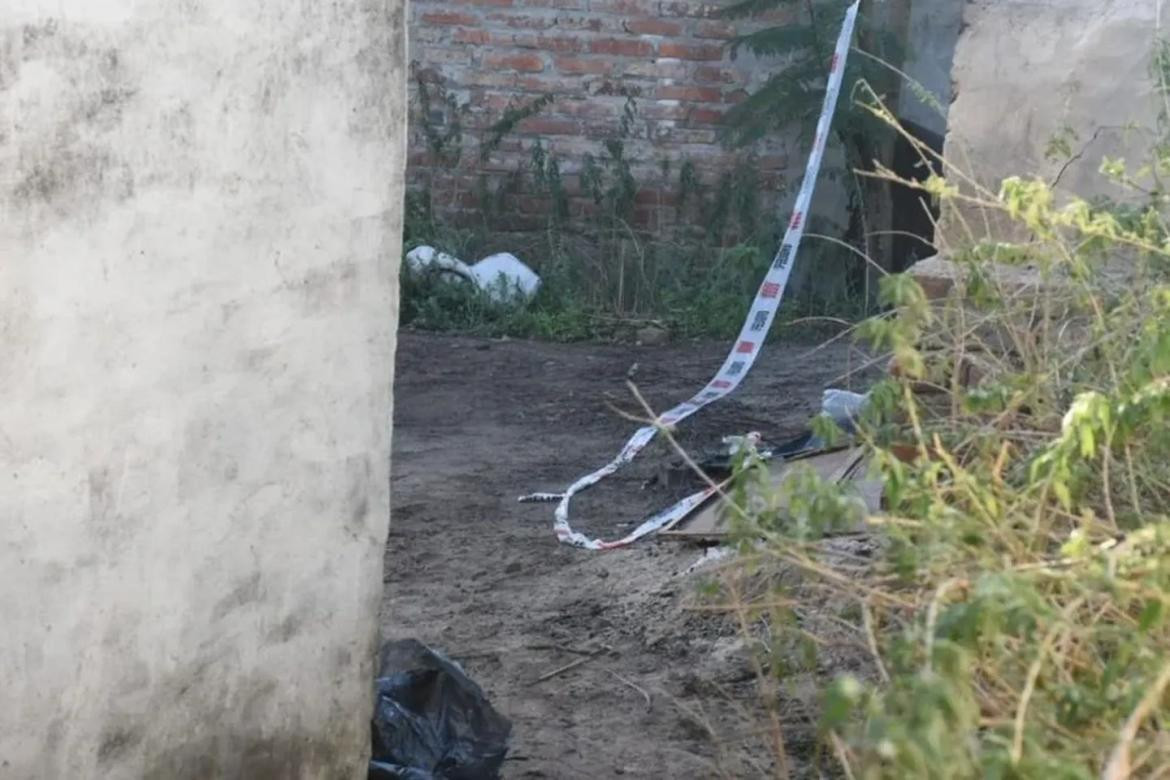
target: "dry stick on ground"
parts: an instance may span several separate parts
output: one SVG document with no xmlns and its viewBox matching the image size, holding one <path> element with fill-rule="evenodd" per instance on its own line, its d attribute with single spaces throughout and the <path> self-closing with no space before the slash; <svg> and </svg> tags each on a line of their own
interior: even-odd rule
<svg viewBox="0 0 1170 780">
<path fill-rule="evenodd" d="M 535 650 L 555 650 L 575 655 L 592 657 L 595 653 L 595 650 L 582 650 L 570 647 L 560 644 L 534 644 L 530 645 L 526 645 L 524 649 Z"/>
<path fill-rule="evenodd" d="M 616 672 L 611 670 L 607 670 L 612 676 L 625 685 L 642 695 L 646 702 L 648 710 L 652 708 L 652 702 L 651 695 L 644 689 Z"/>
<path fill-rule="evenodd" d="M 790 773 L 787 763 L 787 755 L 780 723 L 773 707 L 769 705 L 763 683 L 767 679 L 757 658 L 752 653 L 751 660 L 757 674 L 761 702 L 769 713 L 772 729 L 773 749 L 777 763 L 777 776 L 787 779 Z M 713 489 L 726 504 L 732 507 L 742 516 L 746 518 L 746 511 L 735 503 L 698 465 L 662 426 L 658 426 L 666 435 L 669 442 L 684 459 L 687 464 Z M 629 388 L 645 411 L 655 423 L 658 418 L 651 407 L 632 382 L 626 382 Z M 750 636 L 750 632 L 747 628 L 746 617 L 743 613 L 744 605 L 737 602 L 735 612 L 745 637 Z"/>
<path fill-rule="evenodd" d="M 742 518 L 747 519 L 746 510 L 733 501 L 723 488 L 711 478 L 677 442 L 665 427 L 657 423 L 659 415 L 655 413 L 633 382 L 627 381 L 628 388 L 642 407 L 649 419 L 640 418 L 611 406 L 614 412 L 620 416 L 641 425 L 655 425 L 666 437 L 671 446 L 683 459 L 685 463 L 719 498 L 725 505 L 733 509 Z"/>
<path fill-rule="evenodd" d="M 558 676 L 572 670 L 605 653 L 613 649 L 608 646 L 602 646 L 589 655 L 579 658 L 572 662 L 551 671 L 537 678 L 528 684 L 530 686 L 536 685 Z"/>
<path fill-rule="evenodd" d="M 800 555 L 790 550 L 800 550 L 800 545 L 794 539 L 784 539 L 783 552 L 776 550 L 767 551 L 768 555 L 815 574 L 827 581 L 840 585 L 845 593 L 855 594 L 859 589 L 878 600 L 886 602 L 888 606 L 913 607 L 912 603 L 878 590 L 860 585 L 854 580 L 829 570 L 806 555 Z M 749 519 L 746 509 L 735 502 L 722 487 L 710 478 L 664 426 L 657 424 L 658 416 L 632 382 L 627 382 L 627 386 L 649 416 L 645 419 L 635 417 L 618 409 L 613 409 L 618 415 L 642 425 L 656 425 L 666 438 L 668 442 L 689 468 L 694 471 L 713 492 L 724 506 L 728 507 L 745 520 Z M 765 534 L 765 540 L 771 540 L 769 536 Z"/>
</svg>

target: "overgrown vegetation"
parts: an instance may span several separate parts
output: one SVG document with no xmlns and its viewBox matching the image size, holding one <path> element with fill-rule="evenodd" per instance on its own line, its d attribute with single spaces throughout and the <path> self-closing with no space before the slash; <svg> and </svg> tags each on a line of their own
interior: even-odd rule
<svg viewBox="0 0 1170 780">
<path fill-rule="evenodd" d="M 707 596 L 737 620 L 752 649 L 774 776 L 787 776 L 793 765 L 785 740 L 784 683 L 804 671 L 828 687 L 819 713 L 819 744 L 808 760 L 822 773 L 857 778 L 1121 778 L 1170 776 L 1170 515 L 1170 207 L 1162 182 L 1170 168 L 1168 146 L 1159 142 L 1150 164 L 1138 169 L 1107 159 L 1101 168 L 1125 194 L 1125 205 L 1059 199 L 1046 181 L 1012 177 L 993 193 L 944 161 L 946 176 L 921 185 L 942 202 L 958 278 L 947 298 L 932 301 L 909 276 L 888 276 L 880 286 L 891 312 L 864 322 L 857 333 L 898 369 L 873 389 L 859 434 L 886 489 L 887 510 L 867 519 L 855 498 L 807 473 L 791 486 L 789 512 L 742 504 L 743 485 L 764 479 L 764 466 L 749 452 L 738 468 L 739 491 L 730 495 L 742 557 L 718 576 Z M 861 524 L 877 546 L 863 554 L 834 537 Z M 871 104 L 875 116 L 893 122 L 879 102 Z M 844 646 L 854 668 L 841 673 Z"/>
<path fill-rule="evenodd" d="M 797 22 L 783 30 L 733 43 L 763 53 L 796 55 L 784 60 L 783 73 L 731 115 L 727 143 L 745 148 L 740 163 L 713 182 L 703 182 L 692 163 L 660 160 L 655 175 L 647 176 L 644 162 L 631 159 L 628 143 L 639 133 L 639 95 L 623 89 L 625 103 L 614 134 L 578 159 L 564 160 L 540 140 L 528 145 L 529 164 L 503 175 L 480 174 L 473 192 L 440 191 L 442 186 L 463 187 L 456 176 L 445 186 L 434 175 L 435 168 L 455 171 L 463 160 L 468 109 L 437 83 L 418 77 L 416 118 L 432 162 L 430 179 L 407 198 L 406 249 L 425 243 L 469 260 L 496 249 L 515 252 L 535 267 L 545 282 L 536 300 L 524 307 L 494 304 L 468 287 L 454 287 L 437 278 L 404 278 L 402 322 L 408 326 L 489 334 L 564 339 L 621 337 L 650 324 L 677 336 L 729 336 L 738 330 L 777 244 L 783 219 L 763 192 L 750 144 L 778 125 L 806 119 L 824 97 L 815 80 L 824 78 L 840 3 L 833 0 L 811 24 Z M 802 266 L 819 266 L 830 258 L 852 273 L 841 285 L 805 288 L 787 296 L 775 333 L 825 329 L 827 323 L 853 323 L 870 308 L 867 271 L 845 245 L 863 247 L 869 240 L 863 217 L 865 194 L 861 183 L 848 173 L 860 161 L 875 158 L 874 132 L 859 129 L 857 112 L 850 110 L 836 132 L 847 152 L 847 167 L 828 165 L 827 179 L 851 178 L 846 188 L 851 224 L 845 229 L 813 214 L 809 232 L 843 237 L 846 245 L 808 240 L 802 250 Z M 547 108 L 555 98 L 542 96 L 510 107 L 478 137 L 480 163 L 488 159 L 520 123 Z M 455 228 L 437 216 L 434 202 L 458 202 L 461 197 L 475 197 L 477 222 Z M 637 219 L 641 191 L 661 192 L 674 209 L 674 217 L 646 226 Z M 522 236 L 506 232 L 519 204 L 538 204 L 541 229 Z M 800 98 L 769 115 L 777 99 Z M 734 13 L 750 13 L 749 3 L 732 7 Z"/>
<path fill-rule="evenodd" d="M 729 19 L 752 19 L 782 11 L 783 23 L 767 26 L 731 40 L 732 55 L 744 51 L 782 63 L 764 85 L 727 113 L 723 134 L 724 141 L 734 146 L 747 146 L 766 136 L 790 129 L 795 123 L 801 130 L 801 137 L 811 139 L 824 97 L 825 70 L 832 57 L 843 14 L 852 0 L 739 0 L 719 9 L 717 16 Z M 847 95 L 834 118 L 831 133 L 841 161 L 827 164 L 821 174 L 824 180 L 841 183 L 848 223 L 839 227 L 841 238 L 879 260 L 888 252 L 881 233 L 869 224 L 880 222 L 890 195 L 885 182 L 856 176 L 856 171 L 870 169 L 876 161 L 891 159 L 895 133 Z M 912 88 L 929 107 L 941 109 L 936 98 L 917 85 L 903 84 L 887 63 L 905 60 L 904 46 L 893 35 L 868 19 L 865 5 L 858 19 L 857 51 L 848 59 L 844 82 L 847 88 L 860 84 L 889 98 L 892 92 L 902 88 Z M 844 264 L 846 294 L 855 299 L 868 295 L 866 284 L 870 269 L 862 262 Z"/>
</svg>

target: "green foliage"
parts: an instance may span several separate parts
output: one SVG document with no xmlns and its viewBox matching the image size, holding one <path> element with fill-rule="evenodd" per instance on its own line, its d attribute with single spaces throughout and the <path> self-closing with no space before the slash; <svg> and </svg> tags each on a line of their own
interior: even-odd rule
<svg viewBox="0 0 1170 780">
<path fill-rule="evenodd" d="M 496 337 L 538 338 L 555 341 L 571 341 L 589 338 L 596 332 L 596 324 L 591 315 L 574 300 L 570 292 L 560 285 L 546 283 L 532 302 L 523 302 L 519 295 L 499 302 L 472 285 L 440 274 L 411 272 L 404 264 L 401 277 L 401 301 L 400 320 L 404 326 L 427 330 L 456 332 L 474 335 Z"/>
<path fill-rule="evenodd" d="M 869 270 L 862 256 L 869 254 L 880 264 L 885 262 L 885 239 L 874 236 L 872 222 L 879 225 L 888 196 L 881 181 L 860 179 L 854 172 L 871 169 L 876 161 L 890 161 L 894 147 L 895 133 L 872 106 L 898 89 L 909 89 L 940 110 L 937 99 L 916 83 L 900 84 L 888 62 L 900 62 L 906 57 L 902 43 L 893 35 L 867 19 L 864 8 L 858 19 L 856 40 L 843 77 L 843 88 L 828 143 L 841 151 L 840 157 L 828 154 L 821 176 L 826 180 L 840 182 L 848 198 L 845 204 L 847 223 L 823 228 L 825 233 L 839 237 L 858 250 L 820 248 L 829 266 L 842 278 L 846 296 L 855 300 L 869 297 Z M 753 30 L 731 41 L 733 55 L 743 51 L 771 60 L 774 71 L 767 81 L 726 114 L 722 137 L 732 147 L 747 147 L 775 133 L 799 130 L 803 148 L 810 146 L 825 96 L 826 79 L 848 0 L 740 0 L 720 9 L 717 15 L 735 19 L 749 19 L 786 8 L 785 22 Z"/>
<path fill-rule="evenodd" d="M 766 83 L 727 114 L 725 140 L 736 146 L 747 145 L 769 134 L 790 128 L 794 122 L 801 123 L 808 138 L 820 112 L 825 94 L 825 81 L 845 8 L 850 4 L 844 0 L 815 0 L 808 2 L 793 0 L 742 0 L 720 9 L 719 15 L 728 18 L 748 18 L 786 7 L 798 7 L 795 22 L 761 29 L 735 38 L 731 44 L 733 54 L 742 49 L 759 56 L 776 58 L 778 70 Z M 867 112 L 852 106 L 848 96 L 853 85 L 862 81 L 874 86 L 890 82 L 889 71 L 870 58 L 854 56 L 849 59 L 844 79 L 844 92 L 841 107 L 834 121 L 834 136 L 844 145 L 849 169 L 869 166 L 882 139 L 891 139 L 890 129 Z M 872 55 L 893 62 L 900 61 L 900 46 L 892 36 L 875 30 Z M 865 28 L 865 16 L 859 16 L 859 28 Z"/>
<path fill-rule="evenodd" d="M 731 496 L 745 514 L 735 522 L 741 549 L 753 553 L 723 576 L 714 597 L 730 612 L 768 620 L 770 638 L 759 664 L 787 676 L 796 660 L 790 639 L 819 631 L 820 668 L 832 665 L 842 644 L 865 649 L 851 672 L 826 681 L 820 722 L 823 770 L 858 778 L 1153 778 L 1170 773 L 1170 743 L 1165 738 L 1170 709 L 1170 514 L 1170 233 L 1165 229 L 1170 210 L 1160 188 L 1160 140 L 1153 149 L 1154 162 L 1139 168 L 1108 160 L 1102 169 L 1131 194 L 1129 206 L 1059 199 L 1045 181 L 1009 177 L 996 192 L 933 181 L 924 186 L 939 195 L 958 232 L 979 235 L 971 223 L 1012 226 L 1030 237 L 1026 244 L 987 234 L 953 256 L 959 275 L 947 299 L 930 302 L 915 278 L 887 276 L 879 293 L 890 311 L 861 325 L 857 333 L 881 357 L 892 358 L 900 371 L 874 387 L 859 436 L 885 489 L 886 509 L 866 522 L 881 541 L 876 557 L 860 563 L 823 538 L 855 523 L 847 491 L 806 475 L 787 484 L 781 497 L 745 503 L 743 485 L 762 477 L 746 458 Z M 860 604 L 861 618 L 817 621 L 809 612 L 771 610 L 777 594 L 753 595 L 741 585 L 745 572 L 760 578 L 800 573 L 785 595 L 799 605 Z M 1056 152 L 1068 154 L 1074 146 L 1066 132 Z"/>
<path fill-rule="evenodd" d="M 523 121 L 538 114 L 547 107 L 553 103 L 554 99 L 551 94 L 545 94 L 520 105 L 512 105 L 505 109 L 503 115 L 488 128 L 487 136 L 480 147 L 480 160 L 486 160 L 492 152 L 496 150 L 505 137 L 509 134 Z"/>
<path fill-rule="evenodd" d="M 469 286 L 438 278 L 417 278 L 403 271 L 401 322 L 408 327 L 559 340 L 631 338 L 641 326 L 652 322 L 678 337 L 728 337 L 737 332 L 774 251 L 774 218 L 761 203 L 757 167 L 750 155 L 711 183 L 703 183 L 690 160 L 674 166 L 662 160 L 655 180 L 639 179 L 627 149 L 639 114 L 637 94 L 628 91 L 615 133 L 577 160 L 564 160 L 539 139 L 529 145 L 528 164 L 494 181 L 481 175 L 475 194 L 479 203 L 479 225 L 454 227 L 436 216 L 430 186 L 409 192 L 406 204 L 405 249 L 427 244 L 469 260 L 500 249 L 511 250 L 533 265 L 545 283 L 534 302 L 495 304 Z M 456 167 L 463 158 L 462 107 L 446 93 L 423 80 L 419 82 L 420 124 L 437 163 Z M 540 215 L 545 230 L 526 242 L 498 246 L 496 224 L 512 216 L 517 199 L 524 195 L 547 205 Z M 862 306 L 809 292 L 787 299 L 781 316 L 790 323 L 811 316 L 860 317 Z M 495 150 L 520 122 L 548 108 L 553 98 L 542 96 L 527 103 L 511 106 L 485 130 L 479 145 L 481 159 Z M 638 192 L 649 186 L 673 199 L 680 214 L 674 221 L 640 229 L 634 228 Z M 583 215 L 570 196 L 565 169 L 575 169 L 580 191 L 593 208 Z M 808 335 L 825 331 L 824 323 L 786 326 L 783 320 L 773 333 Z M 816 249 L 806 250 L 807 262 L 816 262 Z M 440 126 L 430 127 L 432 117 L 442 118 Z"/>
<path fill-rule="evenodd" d="M 423 71 L 416 69 L 414 75 L 422 127 L 429 153 L 441 164 L 451 166 L 458 164 L 463 150 L 463 120 L 468 110 L 467 104 L 460 104 L 456 98 L 440 85 L 430 82 Z"/>
</svg>

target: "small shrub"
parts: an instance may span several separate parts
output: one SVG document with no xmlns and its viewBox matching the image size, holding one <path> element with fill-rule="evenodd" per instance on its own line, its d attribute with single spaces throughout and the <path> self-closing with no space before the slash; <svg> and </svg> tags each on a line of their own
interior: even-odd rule
<svg viewBox="0 0 1170 780">
<path fill-rule="evenodd" d="M 743 561 L 723 575 L 719 591 L 726 610 L 769 625 L 760 667 L 778 670 L 779 678 L 761 681 L 767 709 L 779 707 L 775 692 L 807 650 L 807 637 L 830 630 L 859 651 L 857 668 L 835 677 L 833 657 L 801 668 L 820 668 L 827 693 L 821 709 L 819 767 L 854 778 L 1093 778 L 1160 777 L 1170 772 L 1170 619 L 1170 428 L 1170 232 L 1158 161 L 1138 172 L 1107 160 L 1102 169 L 1136 196 L 1124 207 L 1059 198 L 1044 181 L 1010 177 L 997 192 L 982 191 L 960 174 L 924 183 L 962 234 L 978 235 L 965 216 L 984 210 L 1030 237 L 1022 243 L 994 235 L 948 250 L 962 272 L 946 300 L 932 302 L 910 276 L 887 276 L 880 288 L 889 313 L 865 322 L 859 333 L 879 355 L 894 358 L 900 371 L 875 387 L 860 433 L 886 489 L 888 510 L 869 521 L 880 545 L 869 559 L 843 554 L 823 537 L 839 527 L 847 499 L 836 487 L 802 480 L 791 495 L 795 511 L 782 518 L 749 511 L 738 523 Z M 744 578 L 788 583 L 761 594 L 743 589 Z M 740 481 L 760 478 L 750 455 L 740 471 Z M 829 604 L 853 606 L 852 618 L 826 614 Z M 979 364 L 981 381 L 965 381 L 964 365 Z M 780 600 L 807 607 L 780 613 L 768 606 Z M 776 764 L 778 775 L 789 764 L 780 738 Z M 820 637 L 812 648 L 836 646 Z"/>
</svg>

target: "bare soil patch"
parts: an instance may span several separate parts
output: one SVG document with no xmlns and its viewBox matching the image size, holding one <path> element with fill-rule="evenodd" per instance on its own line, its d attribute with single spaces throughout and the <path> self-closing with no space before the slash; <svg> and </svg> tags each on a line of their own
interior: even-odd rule
<svg viewBox="0 0 1170 780">
<path fill-rule="evenodd" d="M 769 766 L 767 753 L 721 739 L 759 727 L 749 714 L 755 685 L 733 626 L 689 609 L 697 579 L 681 574 L 703 554 L 700 548 L 650 539 L 623 551 L 592 553 L 559 546 L 551 530 L 552 504 L 520 505 L 516 497 L 537 490 L 557 491 L 612 457 L 635 427 L 609 407 L 637 408 L 623 383 L 635 362 L 634 380 L 658 410 L 687 397 L 705 382 L 724 356 L 725 345 L 713 343 L 644 347 L 498 341 L 402 332 L 399 339 L 395 404 L 392 525 L 389 539 L 383 629 L 387 638 L 417 638 L 459 661 L 514 724 L 512 759 L 505 765 L 508 778 L 704 778 L 717 776 L 716 759 L 732 777 L 756 776 Z M 846 345 L 769 345 L 740 392 L 683 423 L 679 440 L 690 449 L 716 447 L 721 436 L 755 430 L 776 441 L 800 431 L 819 406 L 821 391 L 858 363 Z M 624 471 L 574 501 L 576 527 L 613 539 L 677 496 L 680 487 L 645 483 L 675 458 L 665 443 L 655 443 Z M 783 708 L 787 746 L 796 760 L 812 751 L 817 678 L 788 680 Z M 541 684 L 533 681 L 600 647 L 604 653 Z"/>
</svg>

